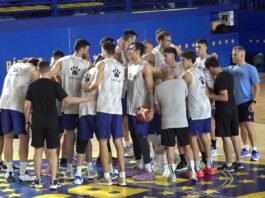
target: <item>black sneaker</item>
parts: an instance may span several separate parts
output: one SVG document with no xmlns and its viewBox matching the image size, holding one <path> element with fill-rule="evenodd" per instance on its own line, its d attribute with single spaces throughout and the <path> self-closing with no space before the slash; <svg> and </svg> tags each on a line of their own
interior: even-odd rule
<svg viewBox="0 0 265 198">
<path fill-rule="evenodd" d="M 234 169 L 239 170 L 245 169 L 244 168 L 244 167 L 242 163 L 240 162 L 235 162 L 231 165 L 233 165 Z"/>
<path fill-rule="evenodd" d="M 175 170 L 175 172 L 178 172 L 183 171 L 188 169 L 187 162 L 185 161 L 180 161 L 177 166 Z"/>
<path fill-rule="evenodd" d="M 34 181 L 30 184 L 31 189 L 32 188 L 39 189 L 41 189 L 43 188 L 43 184 L 41 180 L 36 180 Z"/>
<path fill-rule="evenodd" d="M 4 170 L 3 169 L 4 162 L 2 160 L 0 163 L 0 170 Z"/>
<path fill-rule="evenodd" d="M 231 173 L 235 171 L 233 165 L 229 167 L 225 164 L 221 165 L 223 166 L 217 168 L 217 170 L 219 170 L 226 171 Z"/>
<path fill-rule="evenodd" d="M 50 184 L 50 188 L 48 189 L 53 190 L 57 190 L 62 187 L 61 186 L 61 185 L 58 181 L 54 180 L 55 181 L 51 181 Z"/>
<path fill-rule="evenodd" d="M 4 176 L 7 182 L 14 182 L 15 181 L 14 174 L 13 172 L 6 172 L 5 176 Z"/>
<path fill-rule="evenodd" d="M 61 158 L 60 163 L 60 167 L 63 168 L 67 168 L 67 159 L 63 158 Z"/>
</svg>

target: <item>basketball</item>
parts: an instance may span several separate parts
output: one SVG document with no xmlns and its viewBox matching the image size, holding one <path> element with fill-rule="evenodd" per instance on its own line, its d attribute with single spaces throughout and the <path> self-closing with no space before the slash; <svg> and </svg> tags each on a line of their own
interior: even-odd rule
<svg viewBox="0 0 265 198">
<path fill-rule="evenodd" d="M 146 120 L 146 118 L 150 110 L 148 107 L 140 106 L 142 107 L 138 107 L 136 110 L 136 119 L 141 122 L 145 122 Z"/>
</svg>

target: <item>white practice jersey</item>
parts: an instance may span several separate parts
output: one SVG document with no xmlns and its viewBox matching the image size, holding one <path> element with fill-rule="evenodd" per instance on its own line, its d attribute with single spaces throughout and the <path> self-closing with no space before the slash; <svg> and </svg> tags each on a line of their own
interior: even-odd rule
<svg viewBox="0 0 265 198">
<path fill-rule="evenodd" d="M 141 106 L 150 106 L 148 98 L 148 95 L 144 77 L 143 76 L 143 70 L 144 64 L 148 63 L 147 62 L 143 60 L 138 64 L 129 64 L 128 69 L 128 81 L 127 100 L 127 113 L 130 115 L 135 115 L 136 109 Z"/>
<path fill-rule="evenodd" d="M 210 72 L 206 69 L 205 64 L 205 60 L 207 59 L 202 59 L 201 57 L 197 57 L 195 62 L 194 65 L 195 66 L 197 67 L 204 72 L 206 79 L 207 86 L 211 88 L 212 89 L 213 89 L 214 81 L 214 80 Z M 207 58 L 209 57 L 208 55 Z"/>
<path fill-rule="evenodd" d="M 89 101 L 91 102 L 87 102 L 81 103 L 79 105 L 79 117 L 87 115 L 96 115 L 96 107 L 97 101 Z M 92 83 L 95 76 L 95 74 L 96 70 L 95 67 L 92 68 L 86 72 L 85 73 L 82 79 L 82 80 L 81 84 L 83 85 L 87 83 L 90 84 Z M 97 93 L 97 89 L 96 89 L 91 92 L 89 92 L 82 91 L 81 96 L 86 96 L 90 93 L 96 94 Z"/>
<path fill-rule="evenodd" d="M 5 109 L 17 111 L 23 113 L 24 111 L 24 105 L 26 92 L 29 84 L 31 80 L 30 74 L 33 69 L 34 71 L 34 67 L 28 64 L 22 63 L 16 63 L 10 67 L 4 81 L 2 93 L 1 98 L 0 107 L 1 109 Z"/>
<path fill-rule="evenodd" d="M 153 66 L 157 69 L 160 69 L 166 66 L 166 65 L 163 54 L 159 51 L 157 50 L 153 50 L 152 52 L 155 58 L 155 66 Z M 155 78 L 154 83 L 155 86 L 162 82 L 162 80 L 160 79 L 156 79 Z"/>
<path fill-rule="evenodd" d="M 175 78 L 180 79 L 185 72 L 185 70 L 181 63 L 182 62 L 177 62 L 176 68 L 175 66 L 173 69 Z"/>
<path fill-rule="evenodd" d="M 73 96 L 78 97 L 81 86 L 81 81 L 84 74 L 87 70 L 89 66 L 89 61 L 85 60 L 80 57 L 72 56 L 74 55 L 70 55 L 64 57 L 60 59 L 59 60 L 63 62 L 61 71 L 62 81 L 62 86 L 63 88 L 69 96 Z M 62 108 L 62 112 L 66 114 L 78 114 L 78 105 L 74 104 L 69 105 L 65 103 L 63 103 Z"/>
<path fill-rule="evenodd" d="M 111 114 L 115 114 L 122 115 L 122 105 L 121 101 L 122 95 L 122 90 L 124 78 L 124 67 L 116 60 L 107 58 L 101 61 L 105 62 L 105 67 L 103 72 L 102 77 L 98 90 L 97 111 L 98 112 L 106 113 Z"/>
<path fill-rule="evenodd" d="M 207 95 L 206 94 L 206 82 L 204 73 L 199 69 L 197 67 L 193 67 L 187 71 L 191 74 L 192 78 L 192 82 L 190 86 L 188 86 L 188 109 L 189 117 L 191 117 L 193 121 L 194 120 L 202 119 L 206 119 L 211 117 L 211 107 L 209 99 Z"/>
</svg>

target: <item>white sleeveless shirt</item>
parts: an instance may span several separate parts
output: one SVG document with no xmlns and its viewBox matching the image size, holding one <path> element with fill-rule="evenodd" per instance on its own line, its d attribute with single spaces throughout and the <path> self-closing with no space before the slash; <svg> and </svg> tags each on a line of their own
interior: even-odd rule
<svg viewBox="0 0 265 198">
<path fill-rule="evenodd" d="M 87 115 L 96 115 L 96 107 L 97 101 L 89 101 L 91 102 L 87 102 L 81 103 L 79 105 L 79 117 Z M 82 79 L 81 84 L 83 85 L 87 83 L 91 84 L 95 76 L 96 69 L 94 67 L 87 71 L 86 71 Z M 86 96 L 90 93 L 96 94 L 97 93 L 97 89 L 96 89 L 91 92 L 87 92 L 82 91 L 81 96 Z"/>
<path fill-rule="evenodd" d="M 61 71 L 62 81 L 62 86 L 63 88 L 69 96 L 78 96 L 81 86 L 81 81 L 84 74 L 87 70 L 89 66 L 89 61 L 85 60 L 80 57 L 72 56 L 74 55 L 70 55 L 64 57 L 60 59 L 59 60 L 63 62 Z M 79 108 L 78 110 L 78 105 L 74 104 L 69 105 L 64 103 L 63 102 L 62 108 L 62 112 L 66 114 L 78 114 Z"/>
<path fill-rule="evenodd" d="M 195 66 L 197 67 L 204 72 L 206 80 L 206 82 L 209 88 L 210 87 L 212 89 L 213 89 L 214 81 L 212 76 L 205 66 L 205 63 L 206 59 L 202 59 L 201 57 L 197 57 L 195 62 L 194 65 Z M 210 57 L 208 54 L 207 58 Z"/>
<path fill-rule="evenodd" d="M 122 95 L 122 90 L 124 78 L 124 67 L 116 60 L 107 58 L 101 61 L 105 62 L 105 67 L 103 72 L 102 77 L 98 90 L 97 111 L 98 112 L 106 113 L 111 114 L 115 114 L 122 115 L 122 105 L 121 101 Z"/>
<path fill-rule="evenodd" d="M 143 67 L 147 62 L 143 60 L 138 64 L 137 65 L 133 64 L 129 64 L 128 67 L 128 78 L 127 103 L 127 113 L 130 115 L 135 115 L 136 109 L 141 106 L 150 106 L 148 98 L 147 90 L 145 82 L 143 75 Z"/>
<path fill-rule="evenodd" d="M 204 73 L 199 69 L 197 67 L 193 67 L 186 72 L 189 72 L 192 76 L 192 82 L 190 86 L 188 86 L 188 109 L 189 117 L 191 117 L 193 121 L 194 120 L 202 119 L 206 119 L 211 117 L 211 107 L 209 99 L 206 94 L 206 81 Z"/>
<path fill-rule="evenodd" d="M 158 50 L 153 50 L 152 53 L 154 55 L 155 59 L 155 66 L 153 66 L 157 69 L 160 69 L 166 66 L 166 65 L 163 54 L 157 49 Z M 156 79 L 155 78 L 154 83 L 155 86 L 162 82 L 162 80 L 160 79 Z"/>
<path fill-rule="evenodd" d="M 28 64 L 22 63 L 16 63 L 10 67 L 4 81 L 0 104 L 0 109 L 5 109 L 17 111 L 23 113 L 24 111 L 24 105 L 26 92 L 29 84 L 31 80 L 30 77 L 30 73 L 34 68 L 34 67 Z"/>
</svg>

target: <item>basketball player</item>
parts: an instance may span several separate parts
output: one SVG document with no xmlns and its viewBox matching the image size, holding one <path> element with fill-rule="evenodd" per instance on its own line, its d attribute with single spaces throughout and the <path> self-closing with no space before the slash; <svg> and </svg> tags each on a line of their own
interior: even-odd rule
<svg viewBox="0 0 265 198">
<path fill-rule="evenodd" d="M 195 53 L 192 51 L 184 51 L 181 56 L 182 60 L 182 64 L 186 71 L 182 77 L 185 81 L 187 85 L 188 89 L 188 98 L 187 103 L 188 109 L 189 125 L 191 136 L 191 144 L 194 154 L 196 174 L 198 179 L 204 177 L 204 173 L 201 167 L 199 156 L 198 138 L 202 139 L 203 146 L 205 150 L 207 163 L 206 166 L 206 173 L 209 175 L 214 175 L 214 171 L 213 164 L 211 156 L 211 149 L 209 140 L 207 135 L 211 130 L 211 107 L 210 102 L 205 90 L 206 88 L 206 79 L 204 73 L 198 67 L 194 67 L 194 64 L 196 57 Z"/>
<path fill-rule="evenodd" d="M 195 62 L 194 65 L 203 71 L 205 75 L 206 79 L 207 86 L 212 89 L 214 81 L 212 76 L 209 72 L 205 67 L 205 59 L 211 56 L 207 54 L 208 44 L 207 40 L 203 39 L 199 39 L 195 42 L 195 46 L 197 57 Z M 211 125 L 211 153 L 213 157 L 218 155 L 216 147 L 215 127 L 214 114 L 214 101 L 211 101 L 212 112 Z M 202 152 L 202 157 L 204 161 L 205 159 L 205 152 Z"/>
<path fill-rule="evenodd" d="M 109 169 L 108 165 L 109 161 L 109 155 L 107 146 L 107 142 L 111 135 L 112 135 L 117 152 L 120 171 L 117 183 L 122 186 L 126 186 L 125 175 L 125 169 L 124 150 L 122 140 L 123 135 L 122 126 L 122 106 L 121 102 L 123 82 L 124 78 L 124 67 L 116 60 L 114 56 L 115 50 L 115 45 L 110 42 L 105 42 L 102 46 L 102 54 L 105 59 L 99 62 L 96 66 L 96 72 L 95 77 L 92 83 L 89 88 L 89 91 L 91 91 L 98 88 L 97 110 L 96 119 L 96 131 L 98 139 L 99 139 L 101 160 L 102 164 L 104 177 L 95 181 L 99 184 L 106 185 L 112 185 L 113 183 L 110 177 Z"/>
<path fill-rule="evenodd" d="M 14 136 L 19 136 L 19 150 L 20 168 L 19 175 L 18 179 L 25 182 L 34 181 L 35 177 L 30 175 L 26 172 L 28 153 L 29 135 L 26 133 L 24 125 L 25 121 L 24 112 L 24 99 L 27 87 L 31 80 L 31 72 L 35 70 L 34 65 L 27 63 L 14 63 L 8 71 L 4 81 L 0 104 L 1 112 L 1 118 L 3 127 L 4 139 L 4 155 L 7 167 L 5 178 L 8 182 L 14 182 L 14 176 L 12 163 L 13 157 L 13 140 Z"/>
<path fill-rule="evenodd" d="M 83 57 L 88 57 L 88 52 L 90 45 L 86 40 L 82 39 L 77 39 L 74 45 L 75 51 L 73 55 L 66 56 L 58 60 L 52 69 L 50 73 L 51 77 L 57 75 L 60 73 L 62 78 L 62 87 L 66 92 L 70 96 L 78 96 L 81 87 L 81 83 L 82 77 L 89 67 L 91 63 L 83 59 Z M 65 176 L 66 179 L 74 179 L 73 168 L 72 164 L 74 147 L 75 135 L 74 131 L 77 126 L 78 116 L 78 105 L 69 105 L 63 103 L 62 108 L 62 122 L 63 128 L 66 132 L 65 136 L 65 140 L 67 145 L 66 149 L 67 159 L 67 170 Z"/>
<path fill-rule="evenodd" d="M 2 155 L 4 146 L 4 136 L 2 128 L 1 115 L 1 109 L 0 111 L 0 170 L 4 169 L 3 168 L 4 163 L 2 159 Z"/>
<path fill-rule="evenodd" d="M 153 44 L 151 40 L 147 39 L 146 38 L 143 42 L 145 48 L 144 55 L 151 53 L 152 53 L 153 48 Z"/>
<path fill-rule="evenodd" d="M 167 157 L 170 174 L 168 178 L 168 182 L 176 182 L 176 176 L 174 172 L 176 168 L 175 159 L 175 147 L 176 143 L 175 138 L 177 136 L 178 143 L 180 147 L 184 147 L 185 152 L 189 162 L 189 173 L 191 181 L 197 181 L 196 173 L 194 169 L 194 163 L 193 152 L 189 144 L 189 134 L 188 123 L 186 113 L 186 98 L 188 94 L 187 85 L 183 79 L 174 79 L 175 76 L 172 67 L 166 67 L 161 70 L 162 74 L 163 82 L 156 86 L 155 91 L 155 101 L 156 107 L 158 112 L 162 114 L 162 131 L 161 144 L 167 147 Z"/>
<path fill-rule="evenodd" d="M 150 151 L 147 138 L 148 132 L 148 122 L 152 120 L 154 111 L 153 82 L 153 75 L 152 71 L 153 67 L 146 61 L 141 58 L 144 52 L 144 44 L 139 42 L 135 42 L 130 45 L 129 50 L 129 54 L 132 60 L 128 66 L 128 87 L 127 94 L 128 92 L 127 105 L 128 103 L 127 109 L 129 125 L 131 136 L 133 143 L 133 148 L 136 161 L 136 167 L 141 170 L 145 169 L 145 172 L 141 174 L 136 173 L 133 177 L 134 180 L 155 180 L 154 176 L 152 172 L 151 164 Z M 141 106 L 145 106 L 151 108 L 146 118 L 146 122 L 141 122 L 136 119 L 136 109 Z"/>
</svg>

